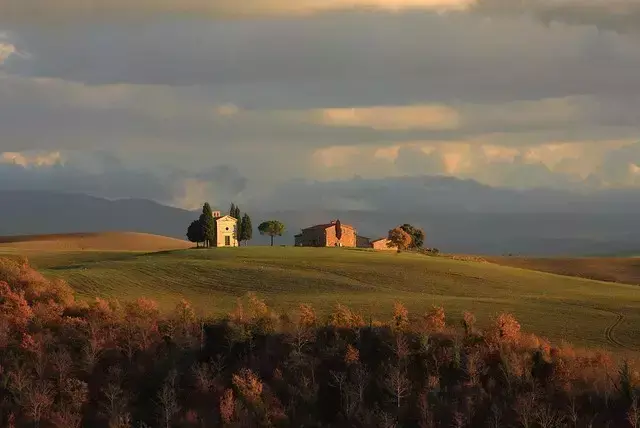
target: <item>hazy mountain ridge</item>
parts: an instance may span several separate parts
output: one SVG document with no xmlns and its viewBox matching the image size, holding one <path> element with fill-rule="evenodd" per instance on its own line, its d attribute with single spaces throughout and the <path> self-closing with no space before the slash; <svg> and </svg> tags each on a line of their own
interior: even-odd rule
<svg viewBox="0 0 640 428">
<path fill-rule="evenodd" d="M 277 244 L 292 245 L 294 234 L 304 227 L 336 218 L 355 226 L 360 234 L 372 237 L 380 237 L 397 224 L 407 222 L 423 227 L 427 235 L 427 245 L 453 252 L 495 254 L 548 255 L 593 255 L 623 253 L 633 253 L 640 249 L 640 230 L 636 230 L 637 216 L 640 211 L 640 192 L 633 190 L 604 191 L 587 194 L 541 189 L 524 191 L 486 186 L 471 180 L 461 180 L 445 177 L 419 177 L 381 180 L 355 180 L 321 183 L 293 182 L 279 189 L 263 201 L 252 201 L 240 206 L 250 213 L 255 227 L 262 221 L 273 218 L 282 220 L 287 225 L 287 234 L 276 240 Z M 117 231 L 130 231 L 160 234 L 184 239 L 187 225 L 197 217 L 197 213 L 142 199 L 109 200 L 82 194 L 70 194 L 41 191 L 0 191 L 0 235 Z M 264 245 L 269 241 L 254 230 L 254 244 Z M 343 206 L 340 201 L 352 202 Z M 217 209 L 226 210 L 226 204 Z"/>
</svg>

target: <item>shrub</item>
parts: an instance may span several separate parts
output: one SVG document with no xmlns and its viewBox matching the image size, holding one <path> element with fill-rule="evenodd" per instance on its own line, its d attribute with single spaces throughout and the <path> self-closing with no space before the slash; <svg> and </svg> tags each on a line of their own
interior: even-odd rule
<svg viewBox="0 0 640 428">
<path fill-rule="evenodd" d="M 437 332 L 441 332 L 445 329 L 446 325 L 446 320 L 445 311 L 443 307 L 434 306 L 424 317 L 425 327 L 430 331 Z"/>
<path fill-rule="evenodd" d="M 263 389 L 263 385 L 258 376 L 249 369 L 241 369 L 239 372 L 233 375 L 233 383 L 241 397 L 243 397 L 248 403 L 255 404 L 260 401 Z"/>
<path fill-rule="evenodd" d="M 509 343 L 514 343 L 520 338 L 520 325 L 513 315 L 506 313 L 502 313 L 494 321 L 490 335 L 494 340 Z"/>
<path fill-rule="evenodd" d="M 363 326 L 364 322 L 363 318 L 359 315 L 354 313 L 347 307 L 341 304 L 337 304 L 333 313 L 330 315 L 329 322 L 330 325 L 336 328 L 355 328 Z"/>
<path fill-rule="evenodd" d="M 408 311 L 405 306 L 400 303 L 396 302 L 394 305 L 394 309 L 392 323 L 392 327 L 397 330 L 405 330 L 409 325 L 409 315 Z"/>
</svg>

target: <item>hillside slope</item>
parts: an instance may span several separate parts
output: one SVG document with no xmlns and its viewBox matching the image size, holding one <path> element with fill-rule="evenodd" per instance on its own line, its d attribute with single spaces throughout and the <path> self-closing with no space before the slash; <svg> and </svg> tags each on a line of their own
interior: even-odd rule
<svg viewBox="0 0 640 428">
<path fill-rule="evenodd" d="M 181 298 L 189 299 L 203 313 L 220 315 L 232 310 L 238 297 L 250 291 L 255 292 L 275 308 L 285 311 L 302 303 L 311 303 L 322 313 L 327 314 L 338 302 L 356 308 L 367 317 L 389 318 L 394 301 L 402 302 L 416 315 L 424 314 L 434 305 L 444 305 L 450 322 L 458 322 L 463 311 L 474 311 L 481 324 L 501 312 L 513 312 L 526 330 L 555 339 L 564 339 L 584 345 L 640 350 L 640 288 L 636 286 L 605 283 L 483 263 L 466 262 L 409 254 L 382 253 L 334 248 L 249 247 L 245 248 L 177 251 L 152 254 L 120 253 L 74 253 L 40 254 L 30 259 L 44 274 L 67 279 L 80 296 L 91 299 L 97 296 L 133 299 L 144 296 L 156 299 L 164 309 L 172 309 Z"/>
<path fill-rule="evenodd" d="M 622 257 L 580 258 L 546 258 L 512 257 L 490 257 L 486 260 L 500 265 L 546 272 L 562 275 L 612 282 L 640 285 L 640 258 L 632 257 L 626 258 Z"/>
<path fill-rule="evenodd" d="M 104 233 L 85 233 L 38 235 L 28 235 L 0 237 L 0 250 L 22 252 L 64 252 L 87 251 L 143 251 L 152 252 L 190 248 L 192 244 L 187 241 L 163 236 L 142 233 L 128 232 L 106 232 Z"/>
</svg>

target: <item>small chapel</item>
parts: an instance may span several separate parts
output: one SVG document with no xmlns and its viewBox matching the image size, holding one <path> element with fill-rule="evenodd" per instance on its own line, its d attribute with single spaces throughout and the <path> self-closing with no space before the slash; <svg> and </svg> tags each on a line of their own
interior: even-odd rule
<svg viewBox="0 0 640 428">
<path fill-rule="evenodd" d="M 221 215 L 221 211 L 213 211 L 214 222 L 215 224 L 216 238 L 212 245 L 216 247 L 238 247 L 237 232 L 237 226 L 238 220 L 230 215 Z"/>
</svg>

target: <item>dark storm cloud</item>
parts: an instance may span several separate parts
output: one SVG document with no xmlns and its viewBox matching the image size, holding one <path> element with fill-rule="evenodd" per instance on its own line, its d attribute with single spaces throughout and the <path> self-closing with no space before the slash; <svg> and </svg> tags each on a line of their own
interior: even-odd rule
<svg viewBox="0 0 640 428">
<path fill-rule="evenodd" d="M 357 172 L 367 176 L 444 173 L 477 178 L 493 184 L 579 187 L 587 172 L 592 185 L 635 183 L 635 159 L 614 152 L 638 135 L 640 100 L 633 95 L 640 90 L 640 42 L 634 29 L 638 8 L 636 1 L 561 0 L 399 1 L 367 0 L 290 2 L 267 0 L 248 7 L 229 1 L 92 2 L 69 0 L 58 2 L 0 0 L 0 87 L 0 153 L 34 150 L 86 152 L 97 149 L 127 154 L 128 166 L 110 165 L 104 177 L 88 176 L 85 185 L 110 196 L 127 192 L 188 206 L 210 194 L 221 198 L 260 193 L 259 184 L 296 177 L 336 178 Z M 62 166 L 10 168 L 15 182 L 59 183 L 77 189 L 92 160 L 84 159 Z M 356 181 L 352 196 L 355 206 L 368 206 L 369 202 L 358 202 Z M 232 165 L 240 171 L 235 175 L 214 165 Z M 267 16 L 271 19 L 239 19 L 247 14 Z M 183 170 L 192 165 L 193 172 L 169 174 L 165 170 Z M 388 12 L 394 4 L 402 11 Z M 397 158 L 388 157 L 397 147 Z"/>
<path fill-rule="evenodd" d="M 123 83 L 173 85 L 212 85 L 219 94 L 247 107 L 290 108 L 309 107 L 311 99 L 316 106 L 337 106 L 414 103 L 428 98 L 433 101 L 452 99 L 504 101 L 590 93 L 623 94 L 638 86 L 634 68 L 640 66 L 640 52 L 636 39 L 612 34 L 599 34 L 595 29 L 562 27 L 548 29 L 525 18 L 500 19 L 489 22 L 470 14 L 441 15 L 429 13 L 386 14 L 382 13 L 323 15 L 312 18 L 238 22 L 195 20 L 154 21 L 137 25 L 79 25 L 63 30 L 29 28 L 21 32 L 18 46 L 30 53 L 31 59 L 11 62 L 8 71 L 26 76 L 49 77 L 95 84 Z M 625 67 L 612 66 L 612 62 L 625 62 Z"/>
</svg>

